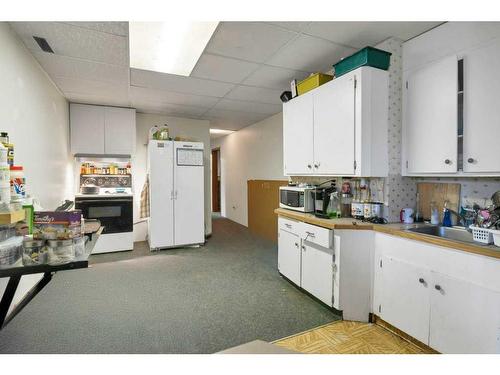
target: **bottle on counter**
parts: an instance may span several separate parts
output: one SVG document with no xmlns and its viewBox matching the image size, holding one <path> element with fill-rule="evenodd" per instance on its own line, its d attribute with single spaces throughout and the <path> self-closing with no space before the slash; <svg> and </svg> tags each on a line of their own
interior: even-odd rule
<svg viewBox="0 0 500 375">
<path fill-rule="evenodd" d="M 9 144 L 9 137 L 7 132 L 0 132 L 0 143 L 5 144 Z"/>
<path fill-rule="evenodd" d="M 436 202 L 432 201 L 431 204 L 431 224 L 435 225 L 439 224 L 439 214 Z"/>
<path fill-rule="evenodd" d="M 25 180 L 24 171 L 22 166 L 10 166 L 10 179 L 11 197 L 11 201 L 19 202 L 23 200 L 26 196 L 25 185 L 26 181 Z"/>
<path fill-rule="evenodd" d="M 130 175 L 131 173 L 131 166 L 130 162 L 128 163 L 127 164 L 126 169 L 126 173 Z"/>
</svg>

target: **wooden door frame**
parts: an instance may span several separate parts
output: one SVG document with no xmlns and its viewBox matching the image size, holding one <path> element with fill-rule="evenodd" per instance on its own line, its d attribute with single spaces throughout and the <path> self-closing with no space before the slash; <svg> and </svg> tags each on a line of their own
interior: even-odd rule
<svg viewBox="0 0 500 375">
<path fill-rule="evenodd" d="M 220 182 L 218 178 L 218 170 L 220 167 L 219 162 L 220 150 L 220 146 L 211 150 L 212 161 L 211 166 L 211 173 L 212 179 L 211 177 L 212 195 L 212 212 L 221 212 L 221 204 L 220 200 L 221 196 L 220 191 Z"/>
</svg>

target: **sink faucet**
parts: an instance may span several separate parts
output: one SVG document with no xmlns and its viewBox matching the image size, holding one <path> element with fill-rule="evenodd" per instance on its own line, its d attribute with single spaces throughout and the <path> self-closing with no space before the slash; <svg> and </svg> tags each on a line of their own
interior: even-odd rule
<svg viewBox="0 0 500 375">
<path fill-rule="evenodd" d="M 463 227 L 469 231 L 471 231 L 469 227 L 468 229 L 467 222 L 467 217 L 457 212 L 452 209 L 448 208 L 446 208 L 451 214 L 455 215 L 458 219 L 458 223 L 461 223 Z"/>
</svg>

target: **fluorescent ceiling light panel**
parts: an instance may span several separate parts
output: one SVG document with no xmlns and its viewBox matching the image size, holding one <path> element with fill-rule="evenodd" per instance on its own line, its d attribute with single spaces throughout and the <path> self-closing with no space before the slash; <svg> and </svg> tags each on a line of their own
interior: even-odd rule
<svg viewBox="0 0 500 375">
<path fill-rule="evenodd" d="M 211 133 L 209 134 L 226 135 L 233 133 L 235 131 L 230 130 L 220 129 L 210 128 L 209 132 Z"/>
<path fill-rule="evenodd" d="M 195 22 L 178 20 L 166 22 L 129 22 L 129 33 L 130 67 L 134 68 L 179 75 L 189 76 L 215 30 L 219 22 Z"/>
</svg>

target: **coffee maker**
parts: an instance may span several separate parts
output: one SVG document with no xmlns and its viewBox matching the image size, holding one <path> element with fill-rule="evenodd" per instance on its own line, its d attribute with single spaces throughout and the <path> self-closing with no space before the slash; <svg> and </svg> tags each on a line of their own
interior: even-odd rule
<svg viewBox="0 0 500 375">
<path fill-rule="evenodd" d="M 315 188 L 312 192 L 314 204 L 314 213 L 316 217 L 323 218 L 329 218 L 327 211 L 328 207 L 330 203 L 330 195 L 336 191 L 336 186 L 332 182 L 331 186 L 323 187 L 319 187 Z"/>
</svg>

